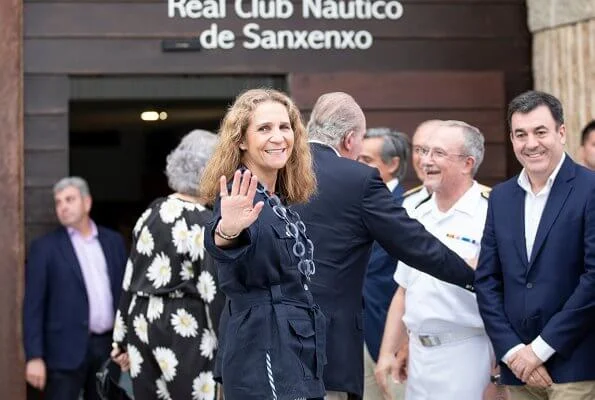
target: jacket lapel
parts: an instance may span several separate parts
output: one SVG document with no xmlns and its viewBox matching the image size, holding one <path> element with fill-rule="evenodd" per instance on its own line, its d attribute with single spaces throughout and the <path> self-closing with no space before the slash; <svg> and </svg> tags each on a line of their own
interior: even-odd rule
<svg viewBox="0 0 595 400">
<path fill-rule="evenodd" d="M 82 286 L 85 288 L 84 277 L 83 279 L 81 268 L 75 252 L 68 232 L 66 228 L 62 228 L 59 243 L 59 245 L 67 264 L 71 267 L 73 272 L 78 279 Z"/>
<path fill-rule="evenodd" d="M 513 226 L 512 233 L 514 237 L 514 243 L 519 256 L 523 263 L 523 266 L 526 267 L 528 263 L 525 235 L 525 227 L 524 223 L 525 219 L 525 192 L 521 187 L 517 185 L 511 198 L 512 222 Z"/>
<path fill-rule="evenodd" d="M 575 165 L 568 155 L 567 156 L 554 182 L 549 196 L 547 201 L 538 227 L 529 265 L 527 270 L 530 270 L 545 241 L 547 236 L 564 205 L 573 187 L 572 181 L 575 176 Z"/>
</svg>

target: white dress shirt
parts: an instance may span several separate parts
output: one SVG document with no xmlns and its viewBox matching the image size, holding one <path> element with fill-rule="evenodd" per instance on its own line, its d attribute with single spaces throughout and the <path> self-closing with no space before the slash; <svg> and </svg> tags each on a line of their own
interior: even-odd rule
<svg viewBox="0 0 595 400">
<path fill-rule="evenodd" d="M 394 178 L 387 182 L 386 181 L 386 185 L 390 192 L 392 193 L 399 183 L 399 180 L 396 178 Z"/>
<path fill-rule="evenodd" d="M 565 159 L 566 155 L 563 153 L 560 162 L 548 178 L 544 187 L 537 193 L 533 192 L 527 172 L 524 168 L 519 175 L 517 182 L 520 187 L 525 191 L 525 212 L 524 218 L 525 236 L 527 259 L 531 260 L 532 252 L 537 232 L 541 218 L 554 182 Z M 547 361 L 556 351 L 539 335 L 531 344 L 533 351 L 542 362 Z M 524 344 L 519 344 L 510 349 L 503 357 L 502 360 L 507 363 L 512 354 L 524 347 Z"/>
</svg>

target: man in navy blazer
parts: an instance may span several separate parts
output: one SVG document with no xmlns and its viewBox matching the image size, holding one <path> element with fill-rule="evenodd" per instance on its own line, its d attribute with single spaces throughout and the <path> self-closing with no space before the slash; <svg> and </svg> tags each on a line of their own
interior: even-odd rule
<svg viewBox="0 0 595 400">
<path fill-rule="evenodd" d="M 306 224 L 308 233 L 313 242 L 316 273 L 310 285 L 315 299 L 327 317 L 327 364 L 324 371 L 324 380 L 328 399 L 360 399 L 363 391 L 363 371 L 362 292 L 364 277 L 374 241 L 378 242 L 392 256 L 445 281 L 472 289 L 474 271 L 460 258 L 444 246 L 416 221 L 411 219 L 390 193 L 376 169 L 354 161 L 360 153 L 366 126 L 364 114 L 353 98 L 345 93 L 336 92 L 323 95 L 316 102 L 307 127 L 313 154 L 315 171 L 318 183 L 317 193 L 309 203 L 295 207 Z"/>
<path fill-rule="evenodd" d="M 497 357 L 500 361 L 502 382 L 510 386 L 512 399 L 595 399 L 595 277 L 595 174 L 576 164 L 564 152 L 566 137 L 562 106 L 557 98 L 542 92 L 530 91 L 520 95 L 510 103 L 508 113 L 511 140 L 516 157 L 524 168 L 519 175 L 495 187 L 491 193 L 475 283 L 479 308 Z"/>
<path fill-rule="evenodd" d="M 98 399 L 95 383 L 95 374 L 102 362 L 108 358 L 111 347 L 111 334 L 115 312 L 118 302 L 126 260 L 126 252 L 122 235 L 96 224 L 89 217 L 91 198 L 87 183 L 81 178 L 70 177 L 60 180 L 54 187 L 56 215 L 63 226 L 32 242 L 26 262 L 25 293 L 23 309 L 23 330 L 26 359 L 26 380 L 31 386 L 44 391 L 44 400 L 78 400 L 80 394 L 84 393 L 84 399 Z"/>
<path fill-rule="evenodd" d="M 397 284 L 393 278 L 398 260 L 390 256 L 378 243 L 374 243 L 372 252 L 365 277 L 363 293 L 364 299 L 363 322 L 365 344 L 364 355 L 364 390 L 367 400 L 382 400 L 383 396 L 381 388 L 377 386 L 374 371 L 378 356 L 388 310 L 392 299 L 397 288 Z M 401 181 L 406 176 L 410 150 L 409 140 L 406 134 L 385 127 L 368 129 L 364 137 L 362 151 L 358 157 L 358 161 L 377 169 L 382 179 L 399 205 L 402 205 L 404 191 Z"/>
</svg>

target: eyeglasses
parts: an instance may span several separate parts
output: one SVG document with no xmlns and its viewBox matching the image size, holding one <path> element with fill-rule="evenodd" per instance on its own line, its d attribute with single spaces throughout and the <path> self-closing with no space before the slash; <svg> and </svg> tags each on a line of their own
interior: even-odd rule
<svg viewBox="0 0 595 400">
<path fill-rule="evenodd" d="M 428 156 L 434 160 L 438 160 L 445 159 L 451 157 L 468 157 L 469 155 L 467 154 L 449 153 L 439 148 L 431 148 L 424 146 L 415 146 L 413 150 L 417 155 L 422 156 Z"/>
</svg>

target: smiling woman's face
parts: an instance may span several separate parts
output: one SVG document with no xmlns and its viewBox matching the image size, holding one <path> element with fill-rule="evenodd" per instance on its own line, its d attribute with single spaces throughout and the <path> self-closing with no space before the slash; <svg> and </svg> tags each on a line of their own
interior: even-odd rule
<svg viewBox="0 0 595 400">
<path fill-rule="evenodd" d="M 242 163 L 255 174 L 260 177 L 270 176 L 285 166 L 292 153 L 294 144 L 294 134 L 286 107 L 280 103 L 272 101 L 267 101 L 258 105 L 254 111 L 239 149 L 243 150 Z"/>
</svg>

